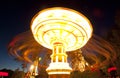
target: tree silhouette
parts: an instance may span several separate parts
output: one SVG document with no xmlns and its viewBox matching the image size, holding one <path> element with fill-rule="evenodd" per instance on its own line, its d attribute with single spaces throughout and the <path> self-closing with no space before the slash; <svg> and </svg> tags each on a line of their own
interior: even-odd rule
<svg viewBox="0 0 120 78">
<path fill-rule="evenodd" d="M 24 78 L 25 74 L 23 71 L 19 71 L 19 69 L 16 69 L 11 77 L 12 78 Z"/>
<path fill-rule="evenodd" d="M 119 75 L 120 73 L 120 67 L 119 69 L 120 63 L 120 11 L 119 9 L 116 13 L 115 18 L 115 24 L 109 33 L 108 32 L 107 40 L 112 44 L 116 51 L 117 57 L 118 58 L 111 63 L 116 66 L 117 66 L 117 70 Z"/>
</svg>

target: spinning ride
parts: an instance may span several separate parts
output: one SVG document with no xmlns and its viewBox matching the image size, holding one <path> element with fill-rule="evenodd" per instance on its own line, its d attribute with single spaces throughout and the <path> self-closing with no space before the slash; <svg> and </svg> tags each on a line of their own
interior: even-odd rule
<svg viewBox="0 0 120 78">
<path fill-rule="evenodd" d="M 68 61 L 70 65 L 70 66 L 68 65 L 69 68 L 71 66 L 73 71 L 76 70 L 80 71 L 84 71 L 86 70 L 85 64 L 82 66 L 83 67 L 85 67 L 84 70 L 83 68 L 82 70 L 80 65 L 85 63 L 86 62 L 90 65 L 87 67 L 90 67 L 98 69 L 102 67 L 107 66 L 110 62 L 115 60 L 116 58 L 116 54 L 114 49 L 111 44 L 110 44 L 105 40 L 98 36 L 94 34 L 93 35 L 87 44 L 83 47 L 82 42 L 80 46 L 82 47 L 81 50 L 79 46 L 76 51 L 75 48 L 75 46 L 73 50 L 69 45 L 69 48 L 63 47 L 61 48 L 64 48 L 64 52 L 65 56 L 63 57 L 66 58 L 66 62 L 67 61 L 67 57 L 65 57 L 66 56 L 68 55 Z M 8 46 L 8 50 L 11 56 L 12 55 L 16 59 L 20 61 L 29 63 L 33 64 L 34 61 L 36 57 L 40 57 L 42 58 L 40 62 L 39 63 L 39 68 L 42 68 L 45 70 L 47 68 L 50 61 L 50 57 L 49 57 L 52 53 L 51 54 L 51 50 L 53 46 L 46 46 L 46 48 L 38 44 L 34 39 L 32 34 L 31 31 L 27 31 L 22 33 L 21 33 L 15 36 L 10 42 Z M 54 29 L 53 28 L 54 32 L 51 32 L 56 36 L 60 34 L 60 33 L 65 31 L 65 29 L 63 30 L 57 30 L 57 27 L 56 30 Z M 70 34 L 66 35 L 66 34 L 64 35 L 66 36 L 61 36 L 63 37 L 62 39 L 66 41 L 68 40 L 69 42 L 67 43 L 70 44 L 71 43 L 69 43 L 71 39 L 69 37 Z M 67 27 L 66 29 L 67 31 L 70 30 L 70 29 L 67 24 L 64 23 L 60 25 L 63 25 Z M 78 38 L 78 37 L 74 39 L 74 34 L 73 36 L 72 35 L 74 41 L 75 39 L 77 42 L 75 44 L 78 42 Z M 87 41 L 88 40 L 84 39 L 84 34 L 83 37 L 81 36 L 82 39 Z M 32 19 L 34 20 L 36 16 L 40 15 L 39 14 L 39 13 Z M 56 25 L 60 23 L 61 22 L 58 22 L 53 25 Z M 72 33 L 75 32 L 73 29 L 73 32 L 71 30 L 70 33 Z M 55 34 L 55 31 L 58 31 L 58 34 Z M 60 37 L 55 37 L 60 41 L 62 40 L 58 39 Z M 42 70 L 40 69 L 39 72 L 40 73 L 44 70 Z M 66 10 L 70 10 L 71 12 L 71 9 L 68 9 L 64 8 Z M 40 11 L 40 13 L 46 11 L 44 10 L 42 11 Z M 64 14 L 63 18 L 66 17 L 67 17 L 67 15 L 65 16 Z M 59 58 L 56 56 L 55 57 L 54 60 L 56 60 L 55 58 Z M 44 44 L 45 45 L 46 45 L 46 39 Z M 63 43 L 62 45 L 66 45 L 67 44 Z M 76 11 L 72 10 L 72 11 L 76 13 Z M 45 32 L 43 33 L 47 35 L 48 35 L 48 33 L 46 34 Z M 66 50 L 68 52 L 65 52 L 65 48 Z M 64 38 L 65 37 L 67 38 L 67 40 Z M 80 15 L 79 14 L 77 11 L 78 15 Z M 82 17 L 83 15 L 80 14 Z M 49 41 L 50 37 L 49 40 L 47 37 L 48 41 Z M 78 52 L 81 51 L 82 49 L 82 52 Z M 73 24 L 72 24 L 73 26 L 75 25 Z M 68 31 L 66 33 L 69 33 Z M 75 41 L 71 42 L 74 43 L 74 42 Z M 47 49 L 47 48 L 51 48 L 49 49 Z M 81 58 L 85 57 L 84 58 L 84 59 Z M 43 40 L 45 39 L 44 37 Z M 58 54 L 54 54 L 56 55 L 57 55 Z M 71 72 L 71 67 L 70 70 Z M 83 22 L 82 24 L 84 24 Z M 81 33 L 83 33 L 82 31 Z M 49 45 L 51 45 L 50 43 Z M 58 27 L 59 29 L 59 26 Z M 68 27 L 68 30 L 67 29 Z"/>
<path fill-rule="evenodd" d="M 74 10 L 66 8 L 60 7 L 52 7 L 54 8 L 49 8 L 41 11 L 36 15 L 35 16 L 32 20 L 31 25 L 31 29 L 34 37 L 37 42 L 43 46 L 48 48 L 51 49 L 52 49 L 51 62 L 49 66 L 46 70 L 48 73 L 50 78 L 57 78 L 58 76 L 65 77 L 69 78 L 69 75 L 72 70 L 72 69 L 69 65 L 67 61 L 67 56 L 66 51 L 73 51 L 82 47 L 85 45 L 91 36 L 92 34 L 92 26 L 88 19 L 85 16 L 78 12 Z"/>
</svg>

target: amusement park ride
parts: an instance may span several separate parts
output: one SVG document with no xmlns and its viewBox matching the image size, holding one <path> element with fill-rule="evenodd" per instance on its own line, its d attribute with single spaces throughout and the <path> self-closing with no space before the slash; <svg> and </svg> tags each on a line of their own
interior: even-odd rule
<svg viewBox="0 0 120 78">
<path fill-rule="evenodd" d="M 70 77 L 70 73 L 75 70 L 78 70 L 82 72 L 85 71 L 86 66 L 94 67 L 95 66 L 97 67 L 102 66 L 108 63 L 112 56 L 112 60 L 116 59 L 115 58 L 115 53 L 110 44 L 106 41 L 99 37 L 93 34 L 93 37 L 92 35 L 93 31 L 92 26 L 90 22 L 84 15 L 79 12 L 72 9 L 61 7 L 51 7 L 53 8 L 48 8 L 41 11 L 36 14 L 33 18 L 31 22 L 31 31 L 23 32 L 25 33 L 20 34 L 13 39 L 8 46 L 9 53 L 14 56 L 18 58 L 19 60 L 26 61 L 33 64 L 33 69 L 31 65 L 31 71 L 32 75 L 34 71 L 34 77 L 37 73 L 37 69 L 40 63 L 43 62 L 41 65 L 45 63 L 47 63 L 43 66 L 40 67 L 44 67 L 47 72 L 49 76 L 49 78 L 68 78 Z M 38 58 L 41 53 L 41 62 L 37 59 L 38 60 L 33 59 L 32 61 L 33 57 L 30 56 L 34 56 L 35 59 L 37 56 Z M 49 65 L 47 64 L 49 61 Z M 32 34 L 31 32 L 32 30 Z M 51 51 L 52 49 L 52 53 Z M 104 56 L 104 60 L 103 58 Z"/>
<path fill-rule="evenodd" d="M 72 69 L 69 65 L 68 61 L 67 60 L 67 56 L 66 52 L 68 51 L 72 51 L 80 48 L 84 46 L 87 42 L 91 36 L 92 34 L 92 26 L 88 19 L 85 16 L 78 12 L 74 10 L 66 8 L 60 7 L 52 7 L 54 8 L 49 8 L 41 11 L 36 15 L 33 18 L 31 24 L 31 29 L 34 37 L 37 42 L 43 46 L 48 48 L 51 49 L 52 49 L 51 62 L 46 70 L 48 72 L 49 76 L 49 78 L 59 78 L 57 77 L 65 78 L 69 78 L 70 73 L 72 70 Z"/>
</svg>

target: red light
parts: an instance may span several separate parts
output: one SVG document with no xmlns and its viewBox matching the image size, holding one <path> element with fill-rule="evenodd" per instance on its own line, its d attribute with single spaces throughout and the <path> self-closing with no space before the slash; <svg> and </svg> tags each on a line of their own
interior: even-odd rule
<svg viewBox="0 0 120 78">
<path fill-rule="evenodd" d="M 110 67 L 109 69 L 108 67 L 108 72 L 110 72 L 118 69 L 115 67 Z"/>
<path fill-rule="evenodd" d="M 8 76 L 8 73 L 6 72 L 0 72 L 0 76 Z"/>
</svg>

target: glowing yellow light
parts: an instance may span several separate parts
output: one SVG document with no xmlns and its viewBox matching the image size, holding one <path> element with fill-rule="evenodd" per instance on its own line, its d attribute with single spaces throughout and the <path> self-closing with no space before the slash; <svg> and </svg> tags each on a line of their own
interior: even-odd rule
<svg viewBox="0 0 120 78">
<path fill-rule="evenodd" d="M 68 63 L 64 63 L 63 61 L 63 63 L 57 62 L 53 63 L 50 63 L 50 65 L 47 69 L 46 72 L 47 70 L 48 74 L 70 74 L 70 71 L 73 69 L 70 68 Z M 58 70 L 60 71 L 57 71 Z"/>
<path fill-rule="evenodd" d="M 40 11 L 32 20 L 31 25 L 31 29 L 33 34 L 36 41 L 45 47 L 46 47 L 53 50 L 53 52 L 51 56 L 51 62 L 49 66 L 46 70 L 48 73 L 49 74 L 71 74 L 69 73 L 73 70 L 72 69 L 67 61 L 67 54 L 64 52 L 69 51 L 70 51 L 78 49 L 84 46 L 87 42 L 91 36 L 93 29 L 92 31 L 92 26 L 88 19 L 85 16 L 78 12 L 74 10 L 66 8 L 56 7 L 52 7 L 54 8 L 50 8 Z M 80 68 L 84 68 L 84 65 L 83 67 Z"/>
<path fill-rule="evenodd" d="M 31 65 L 30 67 L 30 71 L 33 71 L 34 67 L 34 65 Z"/>
<path fill-rule="evenodd" d="M 37 68 L 38 70 L 38 67 L 34 65 L 31 65 L 30 68 L 31 75 L 35 75 L 33 76 L 38 75 Z"/>
<path fill-rule="evenodd" d="M 31 27 L 34 37 L 38 43 L 39 43 L 45 47 L 50 48 L 48 49 L 53 49 L 53 44 L 57 42 L 59 42 L 63 44 L 65 48 L 65 51 L 70 51 L 78 49 L 84 46 L 87 42 L 91 36 L 93 29 L 92 31 L 92 27 L 89 21 L 85 16 L 78 12 L 74 10 L 66 8 L 55 7 L 53 8 L 49 8 L 39 12 L 33 19 L 31 23 Z"/>
</svg>

